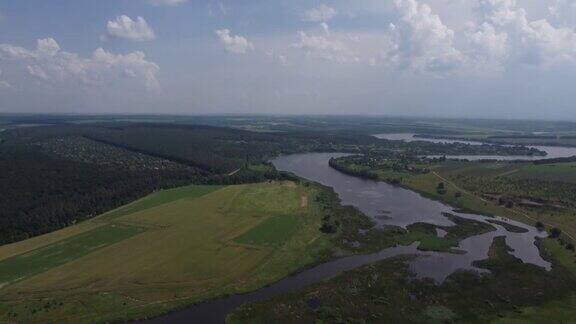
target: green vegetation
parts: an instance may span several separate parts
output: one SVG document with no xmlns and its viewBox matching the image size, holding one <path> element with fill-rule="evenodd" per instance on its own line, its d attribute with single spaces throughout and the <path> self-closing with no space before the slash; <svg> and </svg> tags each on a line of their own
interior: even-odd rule
<svg viewBox="0 0 576 324">
<path fill-rule="evenodd" d="M 99 322 L 130 319 L 157 314 L 191 303 L 227 294 L 249 291 L 277 280 L 301 268 L 329 257 L 338 237 L 320 233 L 324 208 L 315 199 L 325 189 L 312 185 L 305 186 L 290 182 L 280 182 L 222 187 L 192 186 L 160 192 L 113 212 L 73 226 L 59 232 L 0 247 L 0 271 L 4 285 L 0 290 L 0 321 L 39 322 L 51 321 L 66 322 Z"/>
<path fill-rule="evenodd" d="M 501 236 L 495 240 L 490 250 L 488 259 L 477 264 L 490 270 L 493 274 L 480 276 L 464 271 L 454 273 L 445 283 L 438 285 L 426 280 L 417 280 L 410 277 L 406 263 L 409 257 L 401 257 L 372 264 L 345 273 L 333 279 L 314 285 L 304 291 L 274 298 L 267 301 L 245 305 L 228 317 L 230 323 L 241 323 L 362 322 L 380 322 L 423 323 L 432 322 L 485 323 L 513 314 L 532 320 L 543 317 L 537 312 L 524 310 L 544 304 L 548 312 L 561 306 L 574 305 L 573 291 L 576 287 L 576 280 L 572 273 L 559 264 L 555 264 L 554 269 L 548 272 L 541 268 L 523 263 L 510 254 L 504 240 Z M 571 308 L 550 317 L 550 321 L 575 313 Z"/>
<path fill-rule="evenodd" d="M 141 233 L 143 229 L 132 226 L 109 224 L 38 249 L 0 261 L 0 288 L 19 280 L 23 280 L 36 274 L 50 269 L 66 263 L 100 249 L 128 238 L 134 235 Z"/>
<path fill-rule="evenodd" d="M 493 226 L 485 223 L 460 217 L 450 214 L 444 214 L 456 225 L 452 226 L 440 226 L 424 223 L 415 223 L 408 226 L 406 232 L 395 237 L 399 243 L 406 245 L 416 241 L 420 243 L 417 249 L 425 251 L 454 252 L 458 253 L 459 251 L 454 250 L 458 245 L 460 241 L 470 237 L 490 232 L 496 230 Z M 446 231 L 446 235 L 440 238 L 437 233 L 437 228 Z"/>
<path fill-rule="evenodd" d="M 208 184 L 225 185 L 289 179 L 266 164 L 268 159 L 279 154 L 310 152 L 330 152 L 371 153 L 389 156 L 401 155 L 399 159 L 384 161 L 389 165 L 373 174 L 358 166 L 360 172 L 367 176 L 400 183 L 417 173 L 427 173 L 427 164 L 404 164 L 404 157 L 425 155 L 468 154 L 497 154 L 502 155 L 536 153 L 526 148 L 489 145 L 481 146 L 419 142 L 409 143 L 376 139 L 372 134 L 391 131 L 412 130 L 425 131 L 432 134 L 479 131 L 485 128 L 469 122 L 458 123 L 446 120 L 412 121 L 404 119 L 376 120 L 356 117 L 351 120 L 334 117 L 246 117 L 232 116 L 181 118 L 153 116 L 101 116 L 95 117 L 3 115 L 0 120 L 7 129 L 0 133 L 0 167 L 7 175 L 0 178 L 0 205 L 7 206 L 0 213 L 0 244 L 10 243 L 50 232 L 109 211 L 158 190 L 193 184 Z M 328 233 L 334 232 L 334 225 L 326 223 L 323 230 Z"/>
<path fill-rule="evenodd" d="M 279 154 L 307 152 L 345 152 L 359 154 L 330 161 L 331 166 L 349 174 L 401 185 L 464 210 L 516 219 L 532 225 L 539 221 L 554 237 L 539 242 L 543 253 L 555 264 L 551 272 L 521 262 L 509 254 L 503 239 L 495 240 L 488 259 L 477 264 L 493 272 L 481 278 L 467 272 L 454 273 L 442 286 L 409 276 L 406 261 L 412 257 L 402 257 L 357 269 L 297 293 L 244 307 L 231 316 L 232 322 L 462 322 L 571 320 L 576 314 L 574 239 L 576 235 L 576 164 L 566 159 L 534 163 L 468 162 L 418 158 L 423 155 L 496 155 L 543 154 L 524 147 L 488 146 L 378 140 L 370 135 L 387 132 L 417 132 L 423 134 L 519 143 L 553 140 L 550 136 L 528 136 L 532 132 L 560 132 L 556 142 L 572 140 L 576 127 L 573 123 L 452 120 L 346 117 L 197 116 L 180 118 L 143 116 L 101 116 L 97 118 L 74 116 L 0 116 L 0 171 L 0 243 L 19 242 L 0 246 L 0 322 L 112 322 L 152 316 L 210 298 L 257 289 L 303 268 L 339 255 L 373 252 L 399 244 L 420 242 L 419 249 L 452 252 L 462 239 L 494 230 L 494 226 L 446 214 L 457 225 L 446 228 L 417 222 L 404 230 L 396 227 L 374 228 L 374 222 L 353 207 L 341 206 L 335 192 L 313 183 L 284 181 L 293 177 L 276 171 L 267 160 Z M 520 228 L 493 220 L 510 231 L 521 232 Z M 446 236 L 439 237 L 436 230 L 446 230 Z M 45 125 L 27 128 L 23 125 Z"/>
<path fill-rule="evenodd" d="M 192 199 L 197 198 L 222 188 L 224 186 L 193 185 L 172 189 L 162 190 L 139 200 L 109 212 L 99 217 L 99 220 L 110 220 L 122 216 L 131 214 L 175 201 L 183 198 Z"/>
<path fill-rule="evenodd" d="M 297 229 L 301 219 L 278 216 L 269 218 L 262 223 L 251 229 L 234 240 L 237 243 L 244 244 L 268 246 L 278 246 L 284 243 L 287 239 L 291 237 Z"/>
</svg>

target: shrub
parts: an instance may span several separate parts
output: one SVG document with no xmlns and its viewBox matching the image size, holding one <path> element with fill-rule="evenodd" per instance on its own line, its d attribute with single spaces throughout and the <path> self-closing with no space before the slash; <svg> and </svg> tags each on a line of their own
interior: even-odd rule
<svg viewBox="0 0 576 324">
<path fill-rule="evenodd" d="M 555 227 L 550 230 L 550 232 L 549 236 L 552 238 L 558 238 L 561 234 L 561 230 Z"/>
</svg>

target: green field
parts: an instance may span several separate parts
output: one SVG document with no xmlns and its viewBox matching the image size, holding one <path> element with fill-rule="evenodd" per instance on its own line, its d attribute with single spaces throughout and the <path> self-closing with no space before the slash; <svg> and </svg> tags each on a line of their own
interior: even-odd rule
<svg viewBox="0 0 576 324">
<path fill-rule="evenodd" d="M 297 229 L 300 223 L 298 219 L 290 217 L 275 216 L 267 219 L 263 222 L 237 238 L 234 241 L 241 244 L 268 246 L 278 246 L 284 243 L 287 239 L 291 237 Z"/>
<path fill-rule="evenodd" d="M 19 280 L 24 279 L 79 258 L 92 252 L 123 240 L 142 232 L 142 228 L 131 226 L 110 224 L 69 238 L 23 254 L 19 255 L 0 261 L 0 287 L 5 286 Z"/>
<path fill-rule="evenodd" d="M 107 213 L 101 216 L 100 219 L 105 221 L 122 216 L 132 214 L 144 210 L 185 198 L 191 199 L 199 197 L 222 188 L 222 186 L 189 186 L 180 188 L 161 191 L 155 194 L 151 195 Z"/>
<path fill-rule="evenodd" d="M 317 262 L 326 257 L 332 245 L 329 236 L 321 233 L 322 211 L 313 201 L 319 187 L 298 185 L 291 182 L 220 187 L 194 186 L 159 192 L 117 210 L 51 234 L 0 247 L 0 281 L 4 282 L 0 290 L 0 321 L 37 322 L 85 322 L 133 319 L 161 313 L 176 307 L 225 294 L 248 291 L 275 281 L 307 265 Z"/>
</svg>

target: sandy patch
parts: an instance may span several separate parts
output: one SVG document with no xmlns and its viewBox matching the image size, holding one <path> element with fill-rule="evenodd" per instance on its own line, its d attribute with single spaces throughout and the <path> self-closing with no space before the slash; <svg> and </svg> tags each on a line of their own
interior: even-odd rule
<svg viewBox="0 0 576 324">
<path fill-rule="evenodd" d="M 308 196 L 304 195 L 301 197 L 301 201 L 300 206 L 302 208 L 306 208 L 308 205 Z"/>
</svg>

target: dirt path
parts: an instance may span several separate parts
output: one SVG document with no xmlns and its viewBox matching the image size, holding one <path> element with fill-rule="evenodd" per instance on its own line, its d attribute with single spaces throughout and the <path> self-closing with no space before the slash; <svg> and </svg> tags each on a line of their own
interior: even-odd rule
<svg viewBox="0 0 576 324">
<path fill-rule="evenodd" d="M 463 189 L 451 181 L 443 177 L 435 171 L 431 173 L 443 181 L 449 184 L 458 190 L 462 192 L 473 196 L 487 203 L 491 203 L 491 202 L 470 192 Z M 521 216 L 534 222 L 540 221 L 545 225 L 549 227 L 559 227 L 557 228 L 563 227 L 559 224 L 555 223 L 547 223 L 540 220 L 525 213 L 519 211 L 513 208 L 509 210 L 517 215 Z M 571 240 L 576 241 L 573 235 L 563 230 L 563 234 L 570 238 Z M 534 224 L 529 224 L 532 225 Z"/>
<path fill-rule="evenodd" d="M 308 196 L 304 195 L 301 198 L 300 208 L 306 208 L 308 205 Z"/>
<path fill-rule="evenodd" d="M 239 172 L 242 168 L 238 168 L 238 169 L 233 171 L 228 174 L 228 176 L 232 176 Z"/>
</svg>

